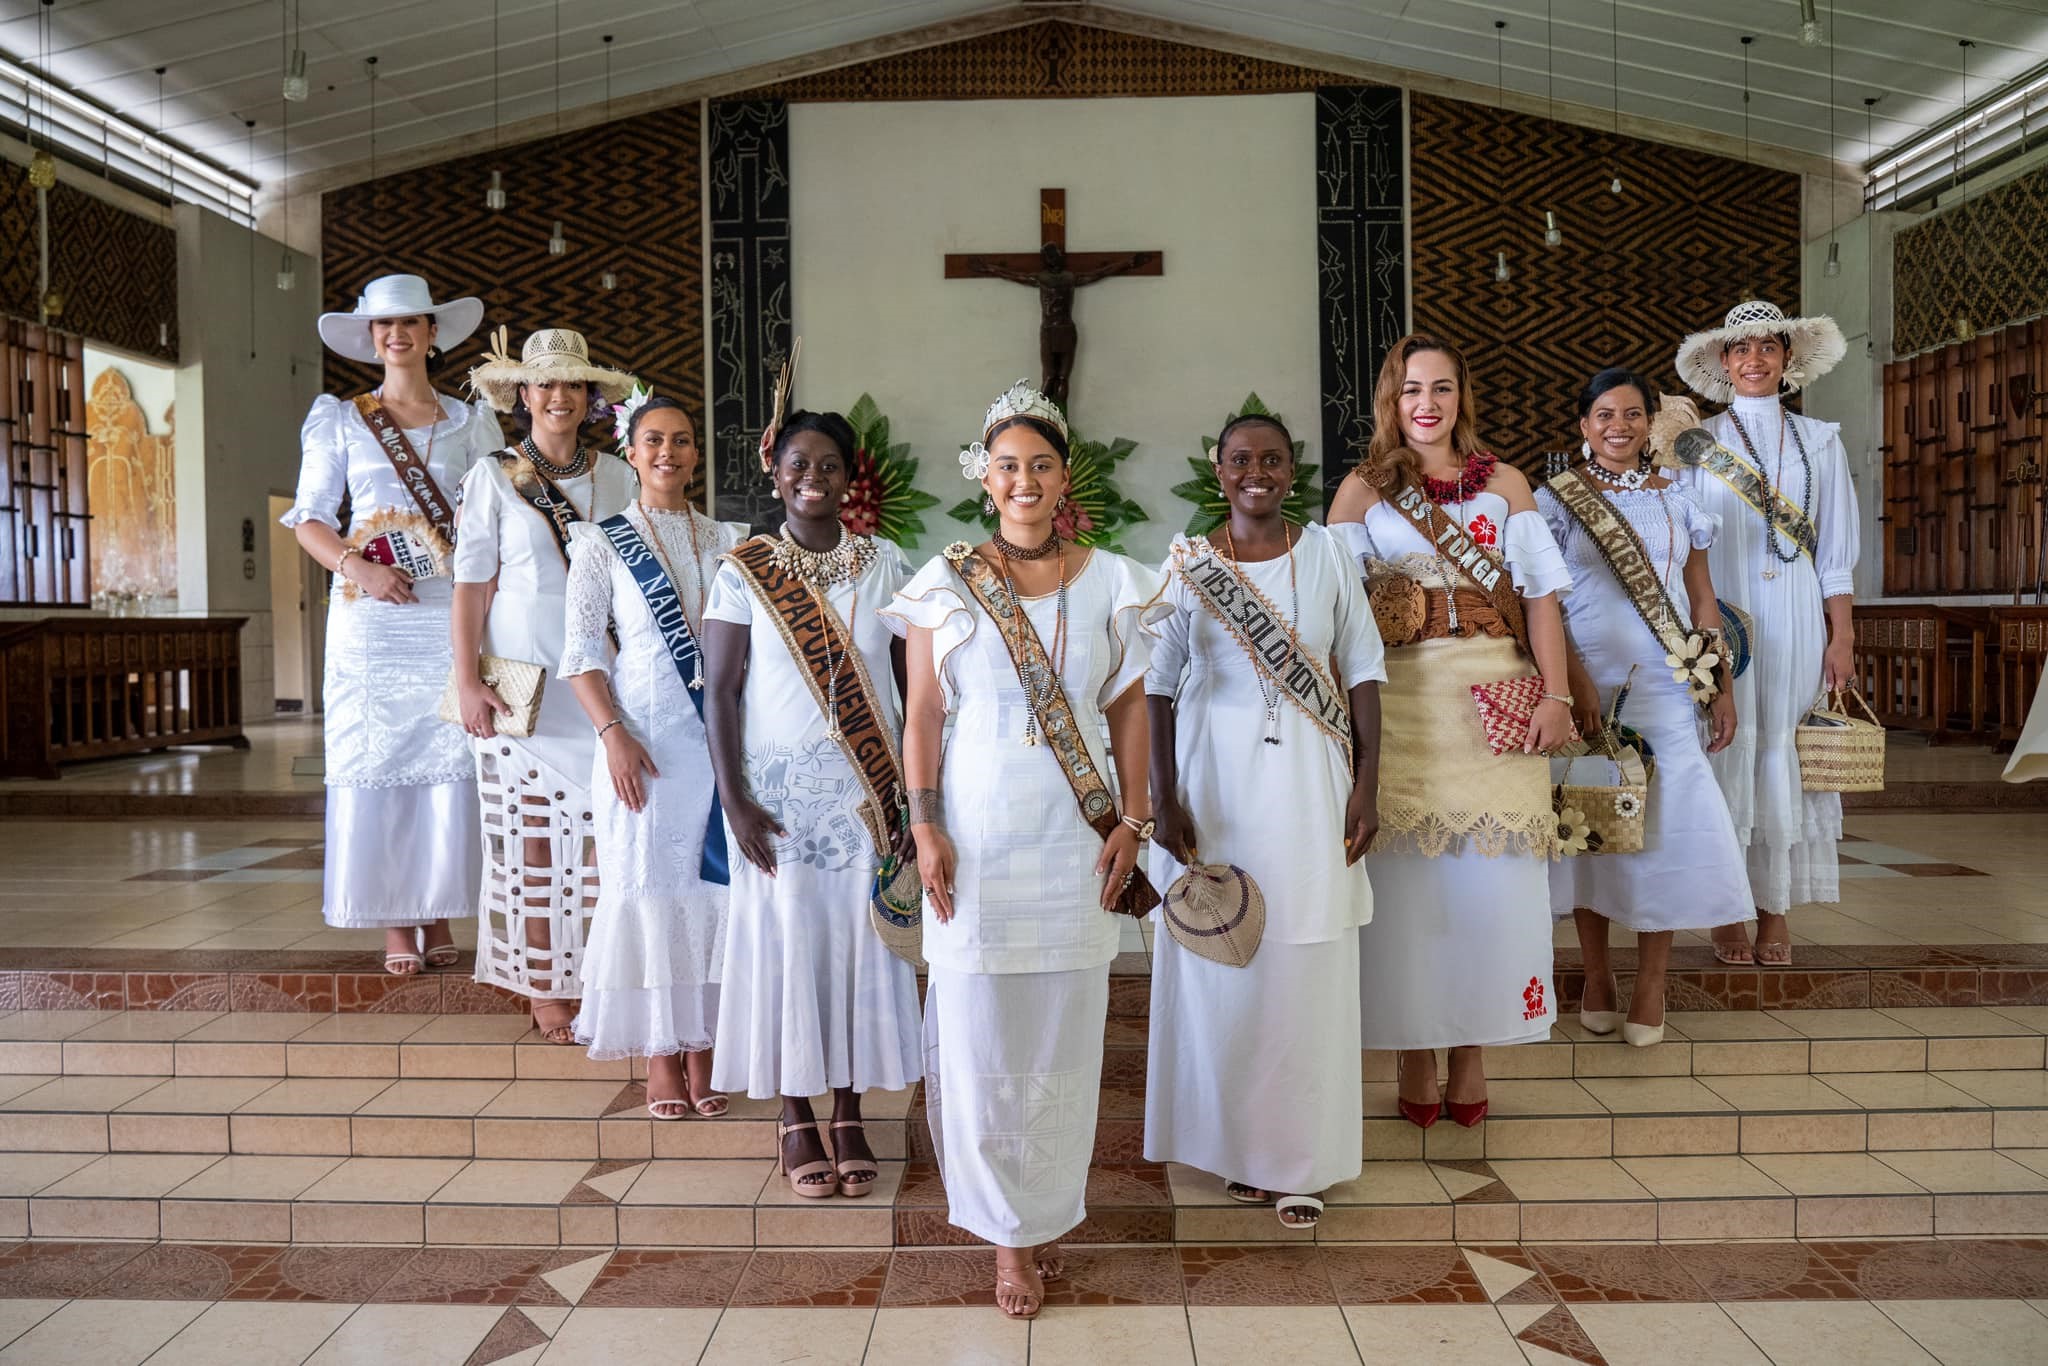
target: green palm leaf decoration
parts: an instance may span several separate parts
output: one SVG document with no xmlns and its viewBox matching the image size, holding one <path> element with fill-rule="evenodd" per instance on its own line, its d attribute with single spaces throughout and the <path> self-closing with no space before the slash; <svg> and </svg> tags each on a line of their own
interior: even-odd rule
<svg viewBox="0 0 2048 1366">
<path fill-rule="evenodd" d="M 1070 432 L 1070 476 L 1067 508 L 1055 516 L 1055 530 L 1063 540 L 1085 547 L 1099 546 L 1121 554 L 1120 536 L 1134 525 L 1150 519 L 1139 503 L 1123 496 L 1115 481 L 1115 468 L 1137 448 L 1137 442 L 1121 437 L 1106 444 L 1088 439 Z M 993 531 L 998 518 L 983 512 L 982 495 L 975 494 L 948 510 L 951 517 Z"/>
<path fill-rule="evenodd" d="M 1212 437 L 1203 437 L 1204 456 L 1187 460 L 1196 477 L 1173 487 L 1171 492 L 1196 506 L 1184 530 L 1189 536 L 1205 535 L 1222 524 L 1230 511 L 1220 486 L 1212 457 L 1217 443 Z M 1310 521 L 1310 509 L 1319 503 L 1318 464 L 1303 464 L 1304 441 L 1293 441 L 1294 477 L 1282 507 L 1284 519 L 1298 526 Z M 1244 415 L 1279 416 L 1266 407 L 1255 392 L 1249 394 L 1243 404 L 1225 419 L 1225 425 Z"/>
<path fill-rule="evenodd" d="M 926 530 L 920 511 L 937 505 L 940 499 L 915 487 L 919 461 L 908 457 L 909 443 L 890 444 L 890 424 L 870 395 L 864 392 L 846 416 L 858 439 L 847 493 L 839 514 L 843 526 L 858 534 L 875 535 L 908 550 Z"/>
</svg>

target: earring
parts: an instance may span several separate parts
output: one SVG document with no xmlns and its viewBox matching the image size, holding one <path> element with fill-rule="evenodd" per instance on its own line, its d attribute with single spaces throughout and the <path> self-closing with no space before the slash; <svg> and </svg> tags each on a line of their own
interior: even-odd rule
<svg viewBox="0 0 2048 1366">
<path fill-rule="evenodd" d="M 434 345 L 430 345 L 427 351 L 426 356 L 429 361 L 437 360 L 442 354 L 441 349 Z"/>
<path fill-rule="evenodd" d="M 1061 494 L 1056 504 L 1056 512 L 1063 511 L 1068 507 L 1068 499 L 1066 493 Z"/>
<path fill-rule="evenodd" d="M 985 492 L 982 502 L 982 510 L 984 516 L 994 516 L 996 510 L 991 495 Z"/>
</svg>

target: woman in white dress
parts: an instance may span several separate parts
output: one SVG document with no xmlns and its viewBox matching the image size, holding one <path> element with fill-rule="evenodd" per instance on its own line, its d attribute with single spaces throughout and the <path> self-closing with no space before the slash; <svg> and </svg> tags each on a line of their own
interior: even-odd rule
<svg viewBox="0 0 2048 1366">
<path fill-rule="evenodd" d="M 783 1172 L 798 1197 L 866 1196 L 881 1172 L 864 1130 L 860 1096 L 870 1089 L 902 1090 L 919 1079 L 919 1006 L 913 967 L 890 952 L 869 924 L 869 900 L 880 864 L 876 835 L 907 844 L 895 794 L 879 812 L 840 725 L 855 692 L 867 700 L 868 740 L 893 752 L 899 727 L 900 646 L 878 614 L 909 573 L 895 545 L 851 532 L 838 520 L 858 440 L 843 415 L 798 411 L 775 433 L 766 459 L 786 517 L 780 536 L 757 536 L 724 557 L 706 611 L 706 717 L 717 784 L 735 854 L 713 1077 L 716 1086 L 758 1099 L 780 1098 L 779 1153 Z M 805 669 L 787 612 L 792 601 L 823 637 L 815 655 L 825 679 Z M 809 1098 L 831 1091 L 830 1156 Z M 789 590 L 788 596 L 765 590 L 762 575 Z"/>
<path fill-rule="evenodd" d="M 1697 394 L 1732 406 L 1703 424 L 1733 460 L 1683 468 L 1678 482 L 1721 527 L 1708 556 L 1718 591 L 1752 618 L 1752 664 L 1735 683 L 1735 707 L 1743 722 L 1731 746 L 1709 759 L 1745 850 L 1758 924 L 1754 948 L 1743 924 L 1723 926 L 1714 935 L 1717 956 L 1724 962 L 1785 966 L 1792 962 L 1788 912 L 1796 904 L 1839 901 L 1838 843 L 1843 830 L 1840 794 L 1803 791 L 1793 732 L 1823 691 L 1852 681 L 1852 593 L 1860 530 L 1855 494 L 1837 425 L 1786 411 L 1780 397 L 1820 378 L 1842 357 L 1846 345 L 1833 319 L 1787 318 L 1772 304 L 1750 300 L 1730 310 L 1723 327 L 1690 336 L 1679 346 L 1677 373 Z M 1779 523 L 1767 523 L 1758 506 L 1779 507 Z M 1737 490 L 1755 475 L 1761 487 Z"/>
<path fill-rule="evenodd" d="M 420 277 L 396 274 L 370 281 L 352 312 L 323 314 L 318 327 L 327 347 L 351 359 L 383 364 L 383 383 L 352 402 L 325 395 L 315 401 L 302 429 L 302 466 L 294 505 L 281 520 L 315 562 L 336 577 L 329 607 L 323 683 L 326 804 L 323 916 L 335 928 L 383 928 L 386 970 L 401 976 L 455 964 L 459 956 L 446 923 L 473 908 L 480 869 L 473 767 L 461 734 L 437 720 L 437 703 L 449 671 L 450 556 L 456 489 L 469 468 L 503 440 L 486 405 L 466 405 L 434 390 L 429 361 L 475 332 L 484 308 L 474 297 L 436 302 Z M 340 515 L 345 499 L 351 516 L 345 540 Z"/>
<path fill-rule="evenodd" d="M 996 1304 L 1007 1317 L 1031 1318 L 1043 1303 L 1043 1279 L 1063 1274 L 1057 1240 L 1081 1221 L 1098 1108 L 1111 961 L 1118 951 L 1121 921 L 1111 907 L 1139 914 L 1157 902 L 1139 876 L 1140 851 L 1152 832 L 1146 772 L 1148 744 L 1143 688 L 1161 582 L 1155 573 L 1111 551 L 1064 546 L 1052 529 L 1068 483 L 1066 420 L 1049 400 L 1020 381 L 996 401 L 962 463 L 1000 520 L 996 533 L 978 549 L 958 542 L 926 564 L 889 610 L 910 632 L 905 758 L 925 907 L 923 949 L 928 965 L 926 1101 L 952 1223 L 996 1246 Z M 1122 796 L 1121 816 L 1106 784 L 1102 732 L 1106 720 Z M 1021 677 L 1013 649 L 1028 661 Z"/>
<path fill-rule="evenodd" d="M 463 482 L 453 621 L 455 679 L 464 726 L 472 738 L 480 800 L 485 872 L 478 903 L 479 927 L 476 979 L 528 996 L 535 1026 L 551 1043 L 572 1044 L 584 945 L 597 894 L 591 776 L 597 741 L 571 687 L 543 685 L 532 734 L 518 738 L 499 731 L 495 721 L 513 710 L 479 669 L 481 654 L 533 665 L 554 676 L 562 661 L 566 618 L 569 527 L 619 514 L 634 500 L 634 476 L 629 465 L 584 439 L 594 406 L 622 399 L 634 383 L 629 375 L 591 365 L 580 333 L 547 329 L 528 336 L 518 362 L 504 353 L 502 328 L 494 356 L 471 373 L 471 382 L 499 412 L 517 412 L 529 430 L 516 444 L 475 465 Z"/>
<path fill-rule="evenodd" d="M 721 555 L 747 536 L 745 525 L 715 522 L 692 509 L 687 491 L 701 460 L 693 422 L 679 401 L 636 394 L 621 410 L 620 437 L 640 481 L 635 505 L 606 522 L 573 525 L 562 678 L 568 679 L 600 741 L 590 777 L 600 887 L 582 974 L 583 998 L 574 1033 L 593 1059 L 646 1058 L 648 1112 L 659 1121 L 724 1114 L 728 1103 L 710 1084 L 727 908 L 729 864 L 701 713 L 704 673 L 700 648 L 708 590 Z M 619 637 L 615 661 L 606 631 Z"/>
<path fill-rule="evenodd" d="M 1650 384 L 1631 370 L 1611 367 L 1594 376 L 1579 394 L 1578 413 L 1589 459 L 1537 491 L 1536 502 L 1565 556 L 1574 588 L 1563 604 L 1575 716 L 1583 736 L 1596 737 L 1619 689 L 1629 689 L 1617 720 L 1643 737 L 1654 756 L 1642 852 L 1561 858 L 1550 870 L 1552 915 L 1573 918 L 1586 974 L 1579 1019 L 1595 1035 L 1620 1031 L 1630 1045 L 1649 1046 L 1663 1039 L 1665 982 L 1674 932 L 1751 920 L 1748 880 L 1731 820 L 1705 756 L 1726 749 L 1738 726 L 1707 553 L 1718 527 L 1650 458 Z M 1628 529 L 1606 528 L 1624 563 L 1647 564 L 1657 576 L 1641 586 L 1660 631 L 1652 631 L 1592 530 L 1571 509 L 1570 502 L 1601 499 Z M 1705 672 L 1679 682 L 1666 657 L 1695 658 L 1668 649 L 1666 638 L 1688 648 L 1691 637 L 1719 657 L 1705 718 L 1711 739 L 1702 750 L 1700 692 L 1709 680 Z M 1622 1018 L 1609 953 L 1609 922 L 1637 932 L 1638 959 L 1629 1009 Z M 1569 762 L 1557 759 L 1552 774 L 1564 781 Z M 1582 782 L 1595 780 L 1582 760 Z"/>
<path fill-rule="evenodd" d="M 1276 1201 L 1282 1225 L 1311 1229 L 1320 1218 L 1322 1190 L 1360 1174 L 1362 1158 L 1358 1100 L 1358 927 L 1371 920 L 1373 901 L 1363 859 L 1378 826 L 1379 684 L 1386 677 L 1381 644 L 1354 560 L 1332 534 L 1313 523 L 1293 528 L 1282 513 L 1296 465 L 1292 439 L 1277 418 L 1251 414 L 1226 424 L 1211 455 L 1229 511 L 1221 528 L 1205 537 L 1176 537 L 1169 556 L 1164 618 L 1146 679 L 1157 828 L 1151 866 L 1155 886 L 1168 888 L 1191 861 L 1244 868 L 1263 894 L 1267 915 L 1259 949 L 1245 967 L 1225 966 L 1188 950 L 1164 930 L 1154 935 L 1144 1156 L 1220 1174 L 1230 1197 L 1249 1204 Z M 1267 670 L 1255 665 L 1247 643 L 1269 652 L 1283 639 L 1292 648 Z"/>
<path fill-rule="evenodd" d="M 1557 845 L 1545 752 L 1573 735 L 1559 595 L 1571 580 L 1524 476 L 1478 447 L 1472 387 L 1462 355 L 1434 338 L 1413 334 L 1395 345 L 1377 378 L 1372 444 L 1332 501 L 1329 524 L 1365 566 L 1370 600 L 1387 650 L 1380 781 L 1380 833 L 1367 860 L 1377 912 L 1360 933 L 1362 1039 L 1366 1048 L 1400 1050 L 1399 1110 L 1412 1122 L 1428 1128 L 1447 1107 L 1455 1123 L 1475 1127 L 1487 1113 L 1482 1047 L 1543 1039 L 1554 1019 L 1547 865 Z M 1518 744 L 1509 725 L 1495 753 L 1472 690 L 1514 680 L 1500 712 L 1527 727 Z M 1440 1085 L 1433 1053 L 1449 1048 L 1448 1079 Z"/>
</svg>

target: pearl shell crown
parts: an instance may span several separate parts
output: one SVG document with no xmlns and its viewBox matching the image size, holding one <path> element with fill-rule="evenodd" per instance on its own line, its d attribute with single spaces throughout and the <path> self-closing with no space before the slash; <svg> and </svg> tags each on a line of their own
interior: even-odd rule
<svg viewBox="0 0 2048 1366">
<path fill-rule="evenodd" d="M 1028 417 L 1043 420 L 1057 429 L 1063 438 L 1069 434 L 1065 416 L 1056 404 L 1021 377 L 997 398 L 986 412 L 982 439 L 963 449 L 959 458 L 963 478 L 978 482 L 986 477 L 990 457 L 985 444 L 987 434 L 1001 423 L 1016 417 Z"/>
</svg>

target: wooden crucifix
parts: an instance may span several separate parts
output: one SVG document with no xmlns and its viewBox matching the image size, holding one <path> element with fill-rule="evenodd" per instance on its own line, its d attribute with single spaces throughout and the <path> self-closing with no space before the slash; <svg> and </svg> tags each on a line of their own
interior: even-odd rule
<svg viewBox="0 0 2048 1366">
<path fill-rule="evenodd" d="M 944 259 L 944 279 L 995 278 L 1037 288 L 1042 308 L 1041 331 L 1042 392 L 1065 408 L 1079 338 L 1072 310 L 1075 289 L 1115 276 L 1163 276 L 1163 253 L 1152 251 L 1066 253 L 1066 197 L 1063 187 L 1040 190 L 1041 247 L 1037 253 L 947 254 Z"/>
</svg>

